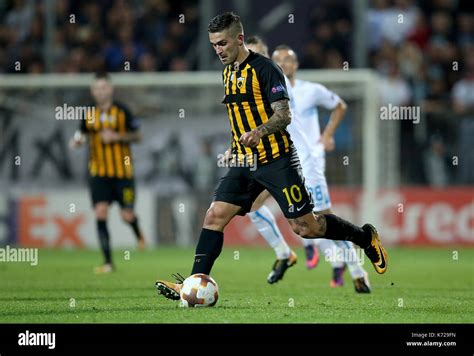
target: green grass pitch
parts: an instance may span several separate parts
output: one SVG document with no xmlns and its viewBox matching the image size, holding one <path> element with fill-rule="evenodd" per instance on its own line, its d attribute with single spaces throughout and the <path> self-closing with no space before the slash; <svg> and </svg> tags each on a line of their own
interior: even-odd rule
<svg viewBox="0 0 474 356">
<path fill-rule="evenodd" d="M 287 271 L 285 279 L 274 285 L 267 284 L 266 277 L 274 260 L 273 251 L 263 248 L 225 248 L 214 266 L 213 275 L 220 287 L 220 298 L 215 308 L 187 309 L 178 307 L 178 303 L 157 296 L 154 283 L 157 278 L 169 279 L 171 273 L 179 272 L 184 275 L 190 271 L 194 249 L 162 248 L 145 251 L 114 251 L 117 272 L 107 275 L 93 275 L 92 268 L 102 260 L 98 251 L 40 250 L 37 267 L 24 263 L 0 262 L 0 322 L 7 323 L 256 323 L 474 323 L 474 249 L 459 248 L 427 249 L 389 248 L 390 262 L 386 275 L 377 275 L 370 263 L 366 263 L 373 289 L 371 295 L 356 295 L 348 272 L 345 272 L 345 287 L 334 289 L 329 288 L 330 265 L 322 260 L 316 269 L 309 271 L 305 269 L 303 248 L 297 249 L 299 263 Z M 453 251 L 458 251 L 458 259 L 453 259 Z"/>
</svg>

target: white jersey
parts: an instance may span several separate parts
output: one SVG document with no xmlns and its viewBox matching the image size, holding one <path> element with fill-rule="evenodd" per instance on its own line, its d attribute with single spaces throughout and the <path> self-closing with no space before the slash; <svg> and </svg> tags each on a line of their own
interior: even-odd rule
<svg viewBox="0 0 474 356">
<path fill-rule="evenodd" d="M 321 160 L 324 160 L 324 148 L 322 144 L 318 142 L 321 135 L 317 107 L 320 106 L 332 111 L 338 104 L 340 100 L 339 96 L 322 85 L 297 79 L 292 87 L 287 79 L 288 92 L 290 97 L 290 107 L 293 115 L 291 123 L 287 128 L 291 136 L 293 142 L 297 150 L 305 178 L 310 181 L 315 180 L 320 174 Z"/>
</svg>

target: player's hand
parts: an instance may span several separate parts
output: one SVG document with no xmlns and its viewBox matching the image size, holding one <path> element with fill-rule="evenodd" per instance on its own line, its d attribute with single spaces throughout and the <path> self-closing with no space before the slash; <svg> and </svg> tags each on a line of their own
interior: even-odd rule
<svg viewBox="0 0 474 356">
<path fill-rule="evenodd" d="M 225 151 L 224 155 L 220 158 L 219 163 L 225 166 L 227 166 L 233 158 L 232 156 L 232 152 L 231 148 L 229 148 Z"/>
<path fill-rule="evenodd" d="M 71 138 L 70 142 L 69 140 L 69 148 L 71 149 L 75 149 L 81 146 L 81 144 L 78 140 L 77 142 L 74 138 Z"/>
<path fill-rule="evenodd" d="M 81 146 L 85 141 L 85 138 L 78 130 L 74 135 L 69 142 L 69 146 L 71 149 L 75 149 Z"/>
<path fill-rule="evenodd" d="M 232 149 L 228 148 L 225 152 L 224 154 L 224 158 L 223 159 L 226 164 L 229 164 L 230 160 L 231 162 L 233 158 L 232 155 Z"/>
<path fill-rule="evenodd" d="M 240 137 L 239 142 L 245 146 L 251 148 L 255 147 L 259 144 L 261 137 L 261 133 L 256 129 L 253 130 L 245 133 Z"/>
<path fill-rule="evenodd" d="M 330 136 L 322 135 L 319 140 L 318 142 L 322 144 L 323 144 L 324 148 L 325 151 L 329 152 L 334 150 L 335 148 L 335 142 L 333 136 Z"/>
<path fill-rule="evenodd" d="M 100 133 L 101 139 L 104 144 L 114 143 L 120 141 L 120 134 L 110 129 L 103 129 Z"/>
</svg>

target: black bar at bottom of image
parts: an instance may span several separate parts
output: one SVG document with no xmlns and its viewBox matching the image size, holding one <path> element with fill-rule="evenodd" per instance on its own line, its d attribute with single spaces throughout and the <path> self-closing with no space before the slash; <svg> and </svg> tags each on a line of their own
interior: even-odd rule
<svg viewBox="0 0 474 356">
<path fill-rule="evenodd" d="M 137 351 L 151 349 L 159 353 L 159 350 L 191 347 L 195 345 L 199 349 L 206 345 L 230 344 L 237 347 L 251 344 L 274 345 L 289 344 L 296 347 L 305 345 L 322 346 L 336 351 L 343 348 L 357 348 L 364 346 L 364 350 L 376 350 L 378 345 L 407 353 L 425 354 L 444 353 L 455 355 L 462 350 L 468 350 L 472 356 L 474 350 L 473 333 L 473 324 L 0 324 L 0 355 L 35 354 L 61 354 L 92 353 L 102 349 L 111 352 Z"/>
</svg>

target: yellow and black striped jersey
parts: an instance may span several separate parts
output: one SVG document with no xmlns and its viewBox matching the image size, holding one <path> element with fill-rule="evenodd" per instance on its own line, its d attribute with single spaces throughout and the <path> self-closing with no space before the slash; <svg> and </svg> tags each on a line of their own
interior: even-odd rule
<svg viewBox="0 0 474 356">
<path fill-rule="evenodd" d="M 241 135 L 254 129 L 268 121 L 273 114 L 271 103 L 284 99 L 289 99 L 284 76 L 280 68 L 272 60 L 254 52 L 250 51 L 249 55 L 238 67 L 233 64 L 226 66 L 223 71 L 223 80 L 225 95 L 222 102 L 226 105 L 232 131 L 232 147 L 233 153 L 253 161 L 253 157 L 257 157 L 259 163 L 268 163 L 291 151 L 292 142 L 289 133 L 285 130 L 263 137 L 257 147 L 253 148 L 246 147 L 238 142 Z"/>
<path fill-rule="evenodd" d="M 102 142 L 101 135 L 102 130 L 110 129 L 119 133 L 124 133 L 138 130 L 140 126 L 138 122 L 124 105 L 114 102 L 107 112 L 102 110 L 97 106 L 87 114 L 89 116 L 81 121 L 80 131 L 88 135 L 89 149 L 89 172 L 90 176 L 108 177 L 112 178 L 133 179 L 133 162 L 131 148 L 129 143 L 116 142 L 106 144 Z"/>
</svg>

